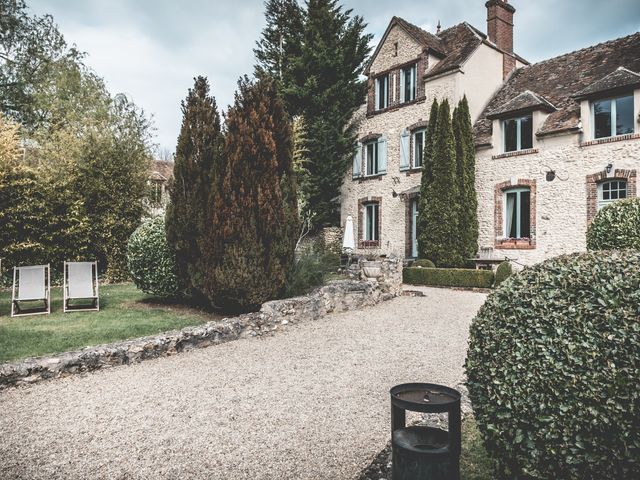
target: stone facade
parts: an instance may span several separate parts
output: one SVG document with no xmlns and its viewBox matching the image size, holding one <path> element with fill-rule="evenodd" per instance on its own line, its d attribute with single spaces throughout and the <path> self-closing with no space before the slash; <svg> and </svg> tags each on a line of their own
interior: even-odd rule
<svg viewBox="0 0 640 480">
<path fill-rule="evenodd" d="M 272 334 L 290 324 L 316 320 L 332 313 L 337 313 L 372 306 L 401 294 L 402 274 L 402 262 L 397 260 L 386 260 L 379 263 L 379 275 L 372 279 L 361 273 L 362 264 L 358 264 L 353 275 L 363 279 L 337 281 L 318 289 L 306 296 L 268 302 L 264 304 L 259 312 L 245 314 L 184 329 L 112 344 L 87 348 L 50 357 L 32 358 L 21 362 L 0 364 L 0 388 L 34 383 L 45 379 L 58 378 L 120 365 L 126 365 L 160 357 L 172 355 L 197 348 L 203 348 L 243 338 Z"/>
</svg>

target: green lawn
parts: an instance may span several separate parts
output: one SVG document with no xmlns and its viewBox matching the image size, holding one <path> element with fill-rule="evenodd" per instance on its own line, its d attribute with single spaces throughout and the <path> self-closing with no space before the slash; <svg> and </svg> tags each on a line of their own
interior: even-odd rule
<svg viewBox="0 0 640 480">
<path fill-rule="evenodd" d="M 479 430 L 473 417 L 467 417 L 462 424 L 462 450 L 460 462 L 461 474 L 461 478 L 465 480 L 494 480 L 496 476 L 493 462 L 488 456 L 482 442 Z"/>
<path fill-rule="evenodd" d="M 221 317 L 178 305 L 156 303 L 151 296 L 144 294 L 131 284 L 100 286 L 100 312 L 84 312 L 62 313 L 62 288 L 52 288 L 52 313 L 48 315 L 39 315 L 10 318 L 11 291 L 0 291 L 0 363 L 32 356 L 38 356 L 78 349 L 87 346 L 103 344 L 157 333 L 203 323 Z"/>
</svg>

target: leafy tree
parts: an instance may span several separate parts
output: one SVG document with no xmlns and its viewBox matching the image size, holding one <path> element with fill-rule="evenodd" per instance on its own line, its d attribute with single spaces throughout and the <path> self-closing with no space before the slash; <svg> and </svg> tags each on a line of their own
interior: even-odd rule
<svg viewBox="0 0 640 480">
<path fill-rule="evenodd" d="M 439 106 L 434 135 L 430 140 L 432 177 L 430 181 L 425 181 L 422 186 L 418 221 L 420 236 L 418 243 L 419 247 L 419 256 L 430 260 L 440 267 L 457 267 L 462 265 L 464 261 L 453 240 L 458 234 L 459 227 L 457 201 L 458 197 L 458 183 L 456 177 L 456 154 L 455 143 L 448 100 L 445 99 Z M 432 117 L 429 122 L 434 122 Z"/>
<path fill-rule="evenodd" d="M 200 76 L 195 78 L 194 87 L 190 89 L 186 98 L 182 103 L 183 121 L 177 144 L 174 168 L 174 179 L 170 191 L 170 201 L 166 214 L 167 243 L 175 250 L 179 276 L 182 283 L 196 293 L 203 283 L 202 272 L 202 254 L 199 242 L 205 235 L 205 224 L 212 179 L 211 172 L 214 165 L 219 158 L 222 143 L 220 118 L 215 100 L 209 93 L 209 84 L 205 77 Z"/>
<path fill-rule="evenodd" d="M 300 54 L 291 58 L 291 82 L 287 81 L 283 87 L 289 113 L 293 115 L 303 115 L 307 126 L 307 148 L 309 153 L 308 176 L 302 183 L 302 194 L 307 201 L 307 208 L 316 228 L 339 224 L 339 205 L 337 201 L 345 173 L 349 166 L 355 142 L 355 126 L 351 120 L 357 108 L 363 103 L 366 93 L 366 84 L 360 76 L 370 51 L 369 43 L 372 37 L 364 32 L 366 25 L 361 17 L 352 15 L 352 10 L 343 11 L 336 0 L 309 0 L 305 11 L 303 35 Z"/>
<path fill-rule="evenodd" d="M 0 163 L 7 164 L 16 161 L 19 157 L 21 153 L 19 135 L 19 124 L 13 122 L 0 113 Z"/>
<path fill-rule="evenodd" d="M 266 0 L 265 5 L 265 15 L 267 24 L 263 30 L 261 38 L 258 42 L 254 52 L 257 62 L 255 69 L 256 77 L 270 76 L 277 80 L 278 87 L 291 83 L 291 62 L 300 55 L 304 22 L 303 11 L 296 0 Z"/>
<path fill-rule="evenodd" d="M 206 235 L 203 243 L 206 272 L 203 288 L 213 305 L 229 310 L 248 310 L 258 308 L 263 302 L 281 295 L 292 269 L 298 225 L 297 204 L 293 170 L 291 129 L 288 117 L 274 81 L 267 79 L 251 82 L 245 77 L 239 81 L 239 90 L 227 114 L 224 161 L 214 163 Z"/>
<path fill-rule="evenodd" d="M 459 252 L 463 259 L 471 258 L 477 253 L 478 241 L 477 197 L 475 187 L 475 146 L 470 113 L 467 99 L 465 95 L 454 111 L 453 120 L 453 128 L 456 146 L 456 161 L 459 199 L 458 204 L 458 215 L 459 233 L 457 237 Z"/>
</svg>

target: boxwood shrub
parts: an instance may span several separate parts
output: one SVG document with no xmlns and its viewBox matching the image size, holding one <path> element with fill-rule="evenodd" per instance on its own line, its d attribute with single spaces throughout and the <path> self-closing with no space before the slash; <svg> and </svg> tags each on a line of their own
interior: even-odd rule
<svg viewBox="0 0 640 480">
<path fill-rule="evenodd" d="M 517 273 L 489 296 L 472 323 L 466 367 L 470 397 L 488 452 L 499 461 L 508 478 L 562 479 L 628 479 L 640 477 L 640 252 L 629 250 L 576 254 L 557 257 Z"/>
<path fill-rule="evenodd" d="M 427 259 L 419 259 L 414 261 L 411 265 L 413 267 L 431 268 L 435 268 L 435 265 L 431 260 Z"/>
<path fill-rule="evenodd" d="M 493 285 L 494 275 L 492 271 L 486 270 L 465 269 L 443 268 L 417 268 L 412 267 L 403 269 L 403 281 L 408 284 L 433 286 L 489 288 Z"/>
<path fill-rule="evenodd" d="M 506 261 L 500 263 L 497 268 L 495 274 L 495 286 L 499 285 L 509 277 L 512 273 L 512 267 L 510 262 Z"/>
<path fill-rule="evenodd" d="M 632 248 L 630 249 L 640 250 L 640 198 L 635 198 L 617 201 L 605 206 L 597 213 L 587 231 L 587 245 L 589 250 L 603 250 Z"/>
<path fill-rule="evenodd" d="M 166 241 L 164 217 L 157 217 L 147 221 L 137 228 L 131 236 L 128 243 L 127 252 L 128 267 L 132 278 L 137 287 L 146 293 L 152 294 L 161 297 L 179 297 L 183 292 L 177 274 L 175 258 Z"/>
</svg>

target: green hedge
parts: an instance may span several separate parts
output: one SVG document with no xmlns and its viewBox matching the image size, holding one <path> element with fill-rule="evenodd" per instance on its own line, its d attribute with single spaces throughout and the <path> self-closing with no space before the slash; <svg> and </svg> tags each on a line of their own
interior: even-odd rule
<svg viewBox="0 0 640 480">
<path fill-rule="evenodd" d="M 488 270 L 433 268 L 416 268 L 410 267 L 403 270 L 403 279 L 404 283 L 415 285 L 423 285 L 432 286 L 489 288 L 493 285 L 494 279 L 494 273 Z"/>
<path fill-rule="evenodd" d="M 640 198 L 634 198 L 614 202 L 609 204 L 604 207 L 597 213 L 587 231 L 587 246 L 589 250 L 594 250 L 631 249 L 640 250 Z"/>
<path fill-rule="evenodd" d="M 640 478 L 640 390 L 639 386 L 640 358 L 640 252 L 627 250 L 576 254 L 557 257 L 518 272 L 491 293 L 471 324 L 468 354 L 466 362 L 467 383 L 477 422 L 490 455 L 500 463 L 507 477 L 563 480 Z"/>
<path fill-rule="evenodd" d="M 500 263 L 497 268 L 495 272 L 495 286 L 497 287 L 509 277 L 513 272 L 512 267 L 510 262 L 506 261 Z"/>
<path fill-rule="evenodd" d="M 413 267 L 431 268 L 435 268 L 435 265 L 431 260 L 427 259 L 419 259 L 414 261 L 411 265 Z"/>
</svg>

